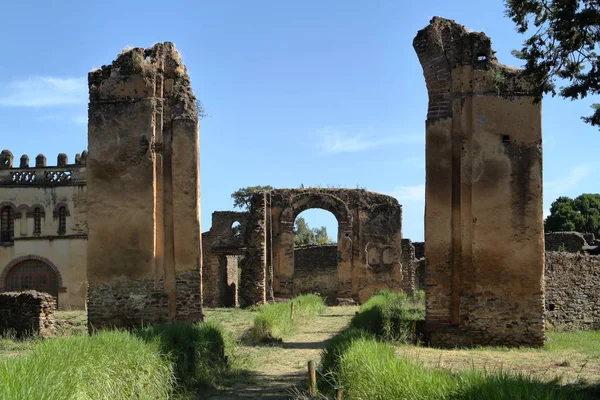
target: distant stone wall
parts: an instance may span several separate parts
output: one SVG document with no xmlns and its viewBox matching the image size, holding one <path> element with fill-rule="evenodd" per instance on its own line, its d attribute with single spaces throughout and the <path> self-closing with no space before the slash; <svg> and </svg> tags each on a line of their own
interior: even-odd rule
<svg viewBox="0 0 600 400">
<path fill-rule="evenodd" d="M 415 249 L 415 257 L 417 260 L 421 259 L 425 257 L 425 243 L 423 242 L 412 242 L 413 245 Z"/>
<path fill-rule="evenodd" d="M 600 256 L 559 252 L 545 252 L 545 297 L 546 319 L 547 324 L 557 328 L 570 330 L 575 329 L 600 329 Z"/>
<path fill-rule="evenodd" d="M 318 293 L 329 298 L 334 299 L 336 295 L 338 286 L 337 267 L 338 247 L 336 243 L 332 245 L 315 245 L 298 247 L 294 249 L 294 273 L 293 280 L 294 294 Z"/>
<path fill-rule="evenodd" d="M 410 239 L 402 239 L 401 242 L 402 252 L 401 256 L 402 268 L 402 290 L 407 294 L 411 296 L 414 294 L 415 288 L 415 248 L 412 243 Z"/>
<path fill-rule="evenodd" d="M 324 270 L 331 269 L 335 270 L 337 267 L 337 244 L 332 244 L 330 245 L 315 245 L 296 247 L 294 250 L 294 273 L 312 273 Z"/>
<path fill-rule="evenodd" d="M 567 252 L 574 253 L 581 252 L 584 246 L 588 244 L 585 239 L 583 234 L 576 232 L 551 232 L 545 234 L 545 250 L 555 252 Z"/>
<path fill-rule="evenodd" d="M 10 292 L 0 293 L 0 335 L 7 334 L 13 334 L 18 338 L 40 335 L 45 337 L 50 336 L 56 333 L 56 329 L 54 323 L 54 314 L 56 307 L 56 302 L 53 296 L 49 294 L 33 291 L 26 291 L 24 292 Z"/>
</svg>

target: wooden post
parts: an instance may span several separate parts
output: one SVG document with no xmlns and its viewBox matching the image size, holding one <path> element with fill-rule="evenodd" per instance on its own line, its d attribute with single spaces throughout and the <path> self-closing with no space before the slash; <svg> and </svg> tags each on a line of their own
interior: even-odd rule
<svg viewBox="0 0 600 400">
<path fill-rule="evenodd" d="M 338 388 L 336 389 L 336 393 L 337 395 L 336 400 L 343 400 L 343 396 L 342 398 L 343 392 L 343 388 Z"/>
<path fill-rule="evenodd" d="M 293 320 L 294 316 L 294 312 L 295 304 L 294 302 L 291 302 L 290 319 Z"/>
<path fill-rule="evenodd" d="M 316 378 L 316 365 L 315 361 L 312 360 L 308 362 L 309 384 L 309 396 L 315 396 L 316 394 L 317 385 Z"/>
</svg>

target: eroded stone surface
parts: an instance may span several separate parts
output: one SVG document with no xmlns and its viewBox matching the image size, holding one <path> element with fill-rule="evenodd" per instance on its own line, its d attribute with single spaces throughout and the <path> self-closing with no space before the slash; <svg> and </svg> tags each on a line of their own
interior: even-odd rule
<svg viewBox="0 0 600 400">
<path fill-rule="evenodd" d="M 364 301 L 375 291 L 380 289 L 401 290 L 406 287 L 414 287 L 404 281 L 401 239 L 401 207 L 397 200 L 389 196 L 358 189 L 329 189 L 307 188 L 303 189 L 280 189 L 254 194 L 249 212 L 243 213 L 220 212 L 213 214 L 213 223 L 218 222 L 209 232 L 203 234 L 206 239 L 210 238 L 204 253 L 206 264 L 210 263 L 210 274 L 204 274 L 205 287 L 209 280 L 217 282 L 218 290 L 210 289 L 214 297 L 204 296 L 204 304 L 225 304 L 231 301 L 222 300 L 231 286 L 222 283 L 232 281 L 223 267 L 225 263 L 217 261 L 229 254 L 240 254 L 244 256 L 241 263 L 241 281 L 239 285 L 239 299 L 241 305 L 259 304 L 275 297 L 288 297 L 312 291 L 326 290 L 331 298 L 353 298 L 357 301 Z M 311 289 L 310 279 L 294 270 L 294 221 L 300 212 L 312 208 L 320 208 L 331 212 L 338 220 L 337 260 L 335 273 L 327 272 L 317 280 Z M 230 226 L 235 220 L 241 223 L 242 235 L 235 238 Z"/>
<path fill-rule="evenodd" d="M 87 268 L 89 285 L 88 313 L 90 327 L 99 328 L 109 325 L 124 325 L 160 322 L 164 320 L 194 322 L 201 319 L 201 255 L 199 171 L 199 137 L 196 105 L 188 74 L 173 43 L 158 43 L 149 49 L 135 48 L 123 51 L 114 62 L 90 73 L 88 77 L 90 94 L 89 113 L 87 176 L 88 221 L 89 231 Z"/>
<path fill-rule="evenodd" d="M 426 126 L 426 204 L 425 231 L 427 327 L 431 342 L 436 345 L 476 344 L 521 345 L 541 346 L 544 342 L 543 299 L 544 240 L 543 235 L 541 123 L 540 104 L 534 104 L 526 83 L 518 70 L 499 64 L 494 55 L 489 38 L 482 33 L 470 32 L 453 21 L 435 16 L 428 27 L 418 32 L 413 44 L 423 69 L 429 97 L 429 105 Z"/>
<path fill-rule="evenodd" d="M 14 335 L 18 338 L 30 337 L 39 335 L 44 337 L 53 336 L 56 332 L 54 314 L 56 307 L 56 302 L 53 296 L 49 294 L 33 291 L 27 291 L 23 292 L 8 292 L 0 293 L 0 335 L 10 334 Z"/>
<path fill-rule="evenodd" d="M 548 251 L 545 256 L 545 294 L 546 320 L 549 325 L 559 329 L 571 330 L 586 329 L 600 329 L 600 256 L 561 252 L 554 252 Z"/>
</svg>

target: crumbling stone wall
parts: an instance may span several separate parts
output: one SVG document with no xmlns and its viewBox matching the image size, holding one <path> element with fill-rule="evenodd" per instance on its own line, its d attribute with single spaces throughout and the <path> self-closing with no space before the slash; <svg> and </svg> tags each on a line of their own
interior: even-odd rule
<svg viewBox="0 0 600 400">
<path fill-rule="evenodd" d="M 404 292 L 412 296 L 416 290 L 415 283 L 415 247 L 410 239 L 402 239 L 401 246 L 402 244 L 402 257 L 403 275 L 402 288 Z"/>
<path fill-rule="evenodd" d="M 550 251 L 545 253 L 545 298 L 546 320 L 549 325 L 556 328 L 569 330 L 578 329 L 600 329 L 600 256 L 595 256 L 583 254 Z"/>
<path fill-rule="evenodd" d="M 454 21 L 435 17 L 426 28 L 419 32 L 412 43 L 422 66 L 429 97 L 426 130 L 426 208 L 425 222 L 427 283 L 426 290 L 426 329 L 430 343 L 441 346 L 470 345 L 518 345 L 541 346 L 544 341 L 544 302 L 542 289 L 544 262 L 542 187 L 541 105 L 534 102 L 520 71 L 500 64 L 495 57 L 490 38 L 482 33 L 470 32 Z"/>
<path fill-rule="evenodd" d="M 249 212 L 217 211 L 212 214 L 212 222 L 210 230 L 202 234 L 203 252 L 203 267 L 202 271 L 203 293 L 203 305 L 209 307 L 233 306 L 237 305 L 239 257 L 243 254 L 245 245 L 244 240 L 245 230 L 248 225 Z M 232 230 L 232 225 L 236 222 L 240 222 L 240 228 L 236 231 Z"/>
<path fill-rule="evenodd" d="M 576 232 L 551 232 L 545 234 L 545 250 L 555 252 L 579 252 L 583 251 L 583 247 L 588 245 L 583 234 Z"/>
<path fill-rule="evenodd" d="M 335 300 L 337 293 L 337 270 L 338 248 L 337 244 L 329 244 L 325 245 L 313 245 L 294 247 L 294 270 L 293 283 L 296 294 L 318 293 L 326 298 L 327 302 Z"/>
<path fill-rule="evenodd" d="M 149 49 L 137 48 L 123 51 L 113 63 L 89 73 L 89 106 L 87 178 L 88 220 L 89 233 L 87 258 L 88 284 L 88 321 L 91 328 L 148 324 L 166 321 L 195 322 L 202 319 L 201 298 L 201 249 L 199 173 L 199 139 L 196 103 L 186 69 L 172 43 L 158 43 Z"/>
<path fill-rule="evenodd" d="M 412 242 L 413 245 L 415 249 L 415 259 L 419 260 L 425 257 L 425 243 L 423 242 Z"/>
<path fill-rule="evenodd" d="M 24 292 L 8 292 L 0 293 L 0 336 L 6 334 L 12 334 L 19 338 L 42 335 L 44 337 L 50 336 L 56 333 L 54 314 L 56 307 L 56 302 L 53 296 L 49 294 L 33 291 L 26 291 Z"/>
<path fill-rule="evenodd" d="M 296 295 L 297 289 L 294 285 L 294 220 L 305 209 L 318 208 L 332 212 L 338 221 L 337 254 L 337 298 L 353 298 L 363 302 L 375 291 L 381 289 L 402 290 L 401 238 L 401 207 L 395 198 L 359 189 L 327 189 L 309 188 L 304 189 L 278 189 L 256 195 L 251 203 L 249 220 L 245 235 L 247 247 L 242 264 L 242 281 L 240 285 L 240 301 L 245 297 L 245 304 L 256 304 L 274 296 L 288 297 Z"/>
</svg>

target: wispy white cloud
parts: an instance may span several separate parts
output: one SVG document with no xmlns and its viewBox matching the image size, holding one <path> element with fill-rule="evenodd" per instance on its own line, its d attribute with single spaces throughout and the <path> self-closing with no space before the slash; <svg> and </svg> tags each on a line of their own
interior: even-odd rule
<svg viewBox="0 0 600 400">
<path fill-rule="evenodd" d="M 87 124 L 88 117 L 84 114 L 72 114 L 68 115 L 62 114 L 51 114 L 47 115 L 43 115 L 38 118 L 45 121 L 55 121 L 59 122 L 66 121 L 79 125 L 83 124 Z"/>
<path fill-rule="evenodd" d="M 425 141 L 423 135 L 402 135 L 383 137 L 369 137 L 362 135 L 351 135 L 339 129 L 325 128 L 319 132 L 322 137 L 322 141 L 319 145 L 323 154 L 337 154 L 363 151 L 387 145 L 407 143 L 417 143 Z"/>
<path fill-rule="evenodd" d="M 401 204 L 404 202 L 423 202 L 425 198 L 425 184 L 418 184 L 420 185 L 404 186 L 400 186 L 387 193 L 388 194 L 398 199 Z"/>
<path fill-rule="evenodd" d="M 561 196 L 566 196 L 575 197 L 586 191 L 581 188 L 581 184 L 585 182 L 587 178 L 595 172 L 597 166 L 589 163 L 587 164 L 581 164 L 571 167 L 566 175 L 554 179 L 550 179 L 544 182 L 544 210 L 543 215 L 545 219 L 550 213 L 550 207 L 551 203 Z M 575 194 L 574 192 L 579 192 Z"/>
<path fill-rule="evenodd" d="M 39 107 L 60 106 L 84 104 L 87 102 L 87 84 L 85 78 L 64 78 L 36 76 L 20 80 L 16 80 L 0 87 L 0 106 L 21 107 Z"/>
<path fill-rule="evenodd" d="M 568 175 L 560 178 L 547 181 L 545 184 L 546 191 L 549 193 L 558 193 L 565 192 L 576 187 L 582 180 L 591 174 L 594 169 L 593 165 L 587 164 L 580 164 L 570 169 Z"/>
</svg>

